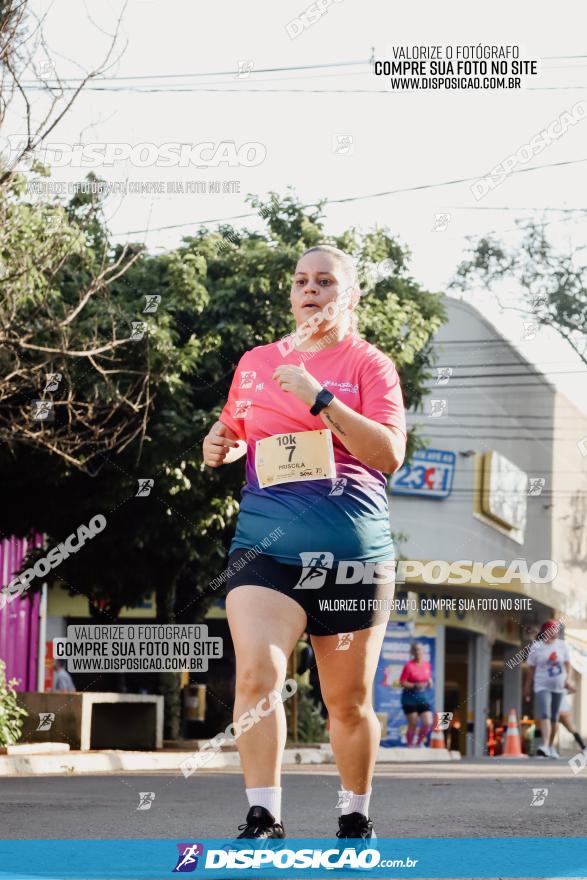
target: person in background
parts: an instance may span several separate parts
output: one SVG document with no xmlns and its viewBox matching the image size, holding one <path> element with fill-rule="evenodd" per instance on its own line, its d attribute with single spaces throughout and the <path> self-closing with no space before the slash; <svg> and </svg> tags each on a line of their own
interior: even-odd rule
<svg viewBox="0 0 587 880">
<path fill-rule="evenodd" d="M 562 699 L 559 715 L 559 721 L 571 734 L 582 751 L 586 748 L 585 743 L 579 732 L 575 730 L 571 715 L 572 709 L 572 694 L 576 693 L 576 688 L 572 685 L 568 685 Z"/>
<path fill-rule="evenodd" d="M 309 637 L 306 630 L 300 638 L 297 644 L 298 658 L 298 662 L 297 675 L 304 675 L 304 679 L 311 687 L 310 696 L 316 704 L 323 718 L 327 718 L 327 712 L 323 702 L 317 666 L 314 652 L 309 641 Z"/>
<path fill-rule="evenodd" d="M 74 683 L 66 668 L 66 663 L 62 660 L 56 660 L 54 664 L 53 691 L 75 692 L 76 690 Z"/>
<path fill-rule="evenodd" d="M 407 748 L 417 746 L 423 747 L 426 743 L 426 739 L 432 727 L 432 709 L 425 691 L 433 685 L 430 662 L 423 661 L 423 645 L 418 642 L 413 642 L 410 649 L 411 658 L 403 668 L 400 678 L 400 683 L 403 689 L 401 701 L 403 710 L 406 716 L 408 724 L 407 735 Z M 422 718 L 417 743 L 414 743 L 418 724 L 418 717 Z"/>
<path fill-rule="evenodd" d="M 528 667 L 524 693 L 524 698 L 529 701 L 534 690 L 541 725 L 542 743 L 538 748 L 536 754 L 543 757 L 560 758 L 554 744 L 558 730 L 560 707 L 566 687 L 570 684 L 570 652 L 567 644 L 559 635 L 560 625 L 558 620 L 548 620 L 543 624 L 536 640 L 532 646 L 527 661 Z"/>
<path fill-rule="evenodd" d="M 297 675 L 301 678 L 302 682 L 310 686 L 310 671 L 312 667 L 316 665 L 314 653 L 308 639 L 308 633 L 304 631 L 297 643 L 296 648 L 298 662 L 296 671 Z"/>
</svg>

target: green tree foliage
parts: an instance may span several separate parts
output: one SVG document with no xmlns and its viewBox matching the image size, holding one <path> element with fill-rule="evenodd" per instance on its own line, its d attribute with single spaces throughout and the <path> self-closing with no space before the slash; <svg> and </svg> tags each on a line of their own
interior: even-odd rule
<svg viewBox="0 0 587 880">
<path fill-rule="evenodd" d="M 26 199 L 24 175 L 14 175 L 0 190 L 0 442 L 13 450 L 29 448 L 62 460 L 64 465 L 88 471 L 99 466 L 103 453 L 124 448 L 143 436 L 149 401 L 148 356 L 144 347 L 129 343 L 137 305 L 113 300 L 112 285 L 140 255 L 135 249 L 123 248 L 112 253 L 104 238 L 99 205 L 89 197 L 76 197 L 68 209 L 58 203 L 34 203 Z M 49 375 L 57 378 L 59 394 L 46 390 Z"/>
<path fill-rule="evenodd" d="M 465 290 L 478 285 L 497 292 L 504 283 L 513 282 L 521 289 L 527 309 L 533 314 L 539 324 L 552 327 L 568 342 L 583 361 L 587 364 L 587 267 L 578 260 L 575 253 L 557 253 L 548 240 L 543 226 L 537 223 L 531 223 L 526 226 L 521 243 L 517 247 L 508 248 L 492 236 L 484 236 L 470 249 L 466 259 L 459 264 L 451 288 Z"/>
</svg>

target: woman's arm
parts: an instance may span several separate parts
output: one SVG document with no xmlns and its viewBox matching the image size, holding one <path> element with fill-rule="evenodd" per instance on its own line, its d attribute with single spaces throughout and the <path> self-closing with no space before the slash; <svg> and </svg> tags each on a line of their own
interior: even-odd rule
<svg viewBox="0 0 587 880">
<path fill-rule="evenodd" d="M 203 458 L 206 465 L 215 468 L 223 464 L 228 464 L 242 457 L 246 453 L 247 443 L 243 440 L 239 440 L 234 431 L 218 420 L 213 425 L 203 442 Z"/>
<path fill-rule="evenodd" d="M 416 685 L 408 680 L 408 669 L 407 664 L 403 668 L 401 673 L 399 682 L 402 687 L 406 689 L 414 689 Z"/>
<path fill-rule="evenodd" d="M 332 431 L 351 454 L 364 464 L 386 473 L 393 473 L 401 467 L 404 458 L 406 441 L 402 432 L 393 426 L 380 424 L 358 413 L 335 397 L 333 401 L 320 414 L 325 425 Z M 285 392 L 292 393 L 310 408 L 322 386 L 303 366 L 283 365 L 275 370 L 273 377 Z"/>
<path fill-rule="evenodd" d="M 574 690 L 571 679 L 571 665 L 569 661 L 565 661 L 564 666 L 566 673 L 566 680 L 565 684 L 570 686 L 569 690 Z"/>
<path fill-rule="evenodd" d="M 356 412 L 336 398 L 319 414 L 326 426 L 330 428 L 352 455 L 364 464 L 386 473 L 393 473 L 401 467 L 405 454 L 406 441 L 402 432 L 393 426 L 380 424 Z"/>
<path fill-rule="evenodd" d="M 526 679 L 524 689 L 524 700 L 530 701 L 532 694 L 534 675 L 534 666 L 528 666 L 526 674 Z"/>
</svg>

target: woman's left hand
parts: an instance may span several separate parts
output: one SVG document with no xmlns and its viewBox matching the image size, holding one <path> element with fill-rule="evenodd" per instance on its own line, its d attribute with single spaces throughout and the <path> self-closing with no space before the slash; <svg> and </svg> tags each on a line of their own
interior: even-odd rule
<svg viewBox="0 0 587 880">
<path fill-rule="evenodd" d="M 323 386 L 312 375 L 308 373 L 304 366 L 290 365 L 282 365 L 277 367 L 272 376 L 273 380 L 277 381 L 281 389 L 287 393 L 291 393 L 302 402 L 311 407 L 314 403 L 317 395 Z"/>
</svg>

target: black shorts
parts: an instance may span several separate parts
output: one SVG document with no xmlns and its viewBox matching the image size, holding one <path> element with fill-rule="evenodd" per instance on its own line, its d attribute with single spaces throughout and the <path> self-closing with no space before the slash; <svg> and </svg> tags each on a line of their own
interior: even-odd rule
<svg viewBox="0 0 587 880">
<path fill-rule="evenodd" d="M 402 702 L 402 706 L 403 710 L 406 715 L 413 713 L 421 714 L 425 712 L 431 712 L 432 710 L 430 704 L 426 702 L 416 703 L 411 704 Z"/>
<path fill-rule="evenodd" d="M 388 621 L 395 587 L 392 578 L 388 578 L 387 582 L 342 584 L 336 583 L 338 567 L 336 563 L 330 568 L 305 568 L 301 565 L 284 564 L 265 554 L 256 554 L 254 550 L 238 549 L 230 554 L 227 566 L 229 574 L 226 590 L 227 594 L 237 587 L 248 585 L 267 587 L 290 597 L 302 607 L 307 616 L 307 633 L 315 635 L 337 635 L 365 629 Z"/>
</svg>

